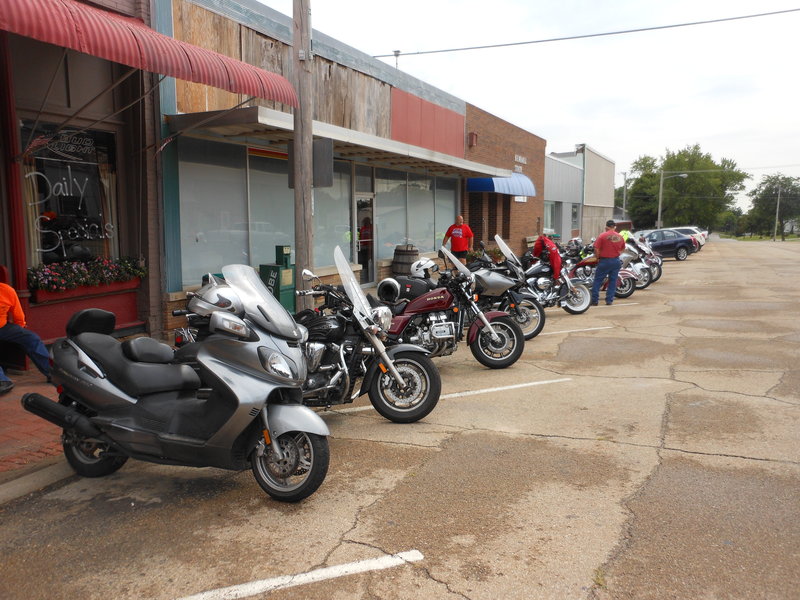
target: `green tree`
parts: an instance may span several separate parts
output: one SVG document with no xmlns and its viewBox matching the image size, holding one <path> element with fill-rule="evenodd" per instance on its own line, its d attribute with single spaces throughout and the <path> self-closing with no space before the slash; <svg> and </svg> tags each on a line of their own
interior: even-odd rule
<svg viewBox="0 0 800 600">
<path fill-rule="evenodd" d="M 784 231 L 786 222 L 800 217 L 800 178 L 785 176 L 779 173 L 774 175 L 764 176 L 758 186 L 748 194 L 752 201 L 752 207 L 748 213 L 749 221 L 755 232 L 768 236 L 774 234 L 777 213 L 778 230 L 782 240 L 786 240 Z M 778 208 L 778 199 L 780 189 L 780 205 Z"/>
<path fill-rule="evenodd" d="M 665 177 L 662 199 L 662 219 L 666 226 L 686 224 L 698 225 L 710 229 L 714 227 L 720 215 L 734 207 L 735 193 L 743 189 L 743 183 L 749 176 L 746 172 L 738 170 L 734 161 L 724 158 L 716 163 L 710 154 L 703 153 L 699 145 L 693 145 L 676 152 L 666 151 L 665 157 L 661 160 L 648 156 L 642 156 L 631 165 L 631 172 L 635 176 L 628 195 L 628 210 L 636 228 L 653 227 L 657 219 L 659 186 L 663 169 Z M 686 172 L 687 178 L 671 177 Z"/>
</svg>

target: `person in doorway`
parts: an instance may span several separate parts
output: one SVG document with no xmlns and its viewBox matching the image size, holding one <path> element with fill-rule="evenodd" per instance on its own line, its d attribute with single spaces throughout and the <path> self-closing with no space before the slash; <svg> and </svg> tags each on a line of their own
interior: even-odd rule
<svg viewBox="0 0 800 600">
<path fill-rule="evenodd" d="M 605 232 L 599 235 L 594 243 L 594 253 L 597 263 L 591 294 L 591 306 L 598 306 L 600 287 L 607 276 L 609 281 L 606 293 L 606 305 L 612 305 L 616 289 L 617 279 L 621 266 L 620 254 L 625 248 L 625 240 L 616 230 L 615 220 L 607 220 Z"/>
<path fill-rule="evenodd" d="M 15 290 L 10 286 L 4 283 L 0 283 L 0 341 L 12 343 L 20 345 L 36 366 L 50 382 L 50 371 L 49 354 L 39 336 L 26 328 L 25 316 Z M 0 366 L 0 394 L 4 394 L 10 391 L 14 386 L 13 382 L 9 379 Z"/>
<path fill-rule="evenodd" d="M 369 265 L 372 258 L 372 249 L 373 231 L 370 217 L 365 217 L 359 230 L 358 241 L 358 252 L 359 262 L 362 266 L 361 277 L 363 283 L 369 281 Z"/>
<path fill-rule="evenodd" d="M 469 225 L 464 224 L 463 216 L 458 215 L 454 224 L 450 226 L 445 234 L 442 244 L 443 246 L 447 245 L 448 240 L 452 240 L 451 245 L 451 252 L 464 264 L 466 264 L 467 253 L 472 250 L 474 235 Z"/>
</svg>

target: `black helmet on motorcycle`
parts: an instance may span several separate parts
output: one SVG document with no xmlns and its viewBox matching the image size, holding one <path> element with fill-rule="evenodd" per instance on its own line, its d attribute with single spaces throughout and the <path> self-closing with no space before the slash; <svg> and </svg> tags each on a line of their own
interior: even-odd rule
<svg viewBox="0 0 800 600">
<path fill-rule="evenodd" d="M 385 302 L 396 302 L 400 296 L 400 284 L 393 278 L 386 278 L 379 282 L 377 289 L 377 294 L 379 299 Z"/>
</svg>

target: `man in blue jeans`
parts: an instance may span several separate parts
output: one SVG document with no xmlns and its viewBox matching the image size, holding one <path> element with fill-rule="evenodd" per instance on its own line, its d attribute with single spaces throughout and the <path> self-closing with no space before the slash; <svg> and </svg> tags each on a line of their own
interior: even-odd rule
<svg viewBox="0 0 800 600">
<path fill-rule="evenodd" d="M 621 267 L 620 253 L 625 249 L 625 240 L 616 230 L 616 223 L 612 220 L 607 220 L 605 232 L 598 236 L 594 244 L 594 254 L 598 261 L 591 293 L 591 306 L 598 306 L 600 287 L 607 276 L 609 281 L 606 293 L 606 305 L 612 305 L 616 289 L 617 278 Z"/>
<path fill-rule="evenodd" d="M 10 286 L 4 283 L 0 283 L 0 341 L 12 343 L 20 345 L 31 359 L 39 370 L 50 380 L 50 369 L 49 354 L 38 335 L 26 328 L 25 316 L 15 290 Z M 0 366 L 0 395 L 7 393 L 15 386 Z"/>
</svg>

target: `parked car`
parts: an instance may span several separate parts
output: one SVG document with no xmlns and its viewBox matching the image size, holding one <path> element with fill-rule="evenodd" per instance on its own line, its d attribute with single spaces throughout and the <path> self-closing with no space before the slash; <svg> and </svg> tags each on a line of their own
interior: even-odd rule
<svg viewBox="0 0 800 600">
<path fill-rule="evenodd" d="M 706 242 L 707 230 L 704 234 L 700 228 L 692 226 L 680 226 L 678 227 L 673 227 L 674 230 L 687 235 L 694 237 L 697 241 L 701 249 Z"/>
<path fill-rule="evenodd" d="M 657 229 L 649 232 L 645 237 L 646 241 L 650 244 L 653 250 L 666 257 L 671 256 L 680 261 L 684 260 L 699 247 L 699 243 L 691 237 L 672 229 Z"/>
</svg>

